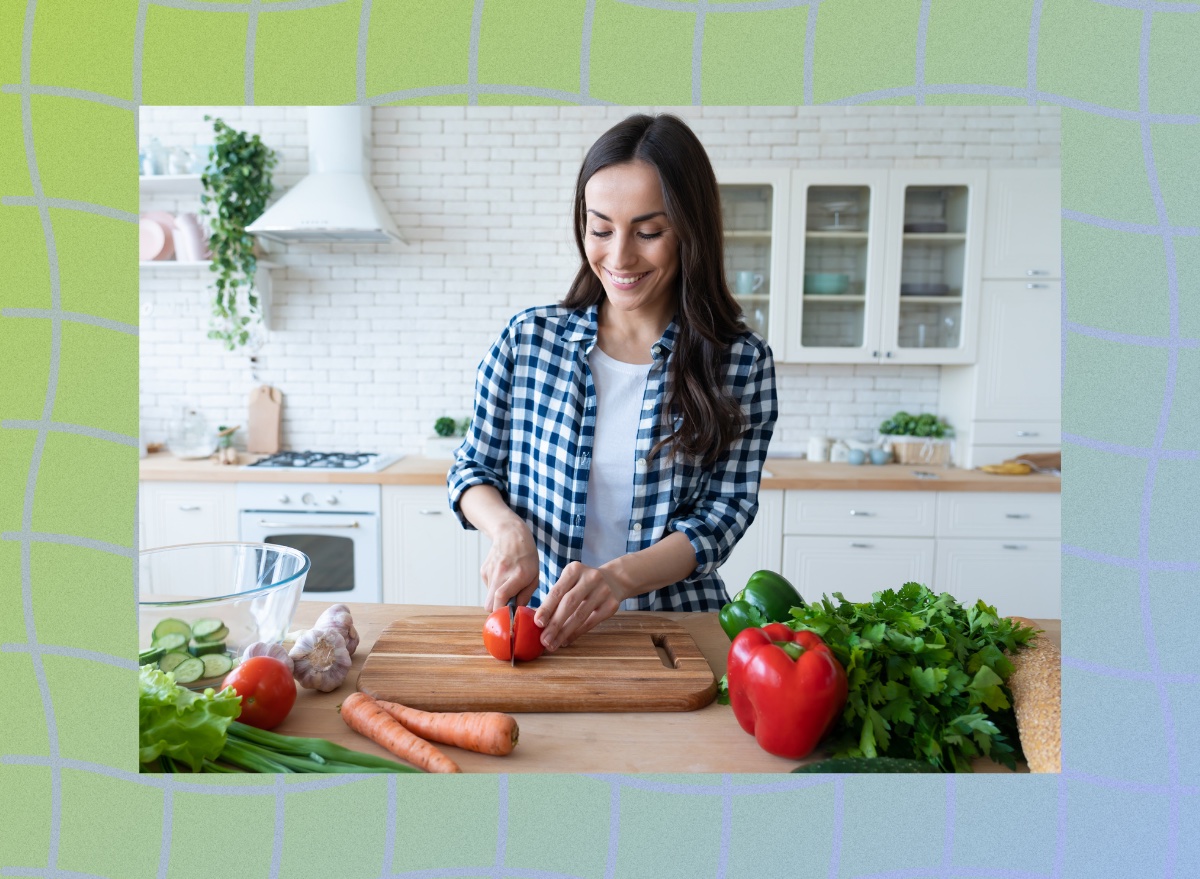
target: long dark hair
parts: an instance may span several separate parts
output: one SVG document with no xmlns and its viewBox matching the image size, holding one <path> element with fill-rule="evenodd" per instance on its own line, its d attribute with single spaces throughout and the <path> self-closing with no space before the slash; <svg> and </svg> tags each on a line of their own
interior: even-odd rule
<svg viewBox="0 0 1200 879">
<path fill-rule="evenodd" d="M 673 353 L 665 412 L 681 419 L 679 427 L 654 446 L 654 453 L 669 442 L 677 453 L 698 458 L 704 466 L 711 465 L 744 431 L 744 416 L 738 403 L 725 388 L 724 355 L 743 329 L 741 310 L 725 280 L 720 198 L 716 177 L 703 146 L 690 128 L 678 116 L 634 114 L 611 128 L 594 143 L 586 155 L 577 178 L 574 201 L 574 233 L 582 264 L 561 306 L 584 309 L 605 299 L 604 287 L 590 265 L 585 248 L 586 221 L 585 186 L 593 175 L 606 167 L 640 161 L 655 167 L 661 184 L 665 212 L 679 240 L 679 267 L 676 282 L 678 306 L 678 333 Z"/>
</svg>

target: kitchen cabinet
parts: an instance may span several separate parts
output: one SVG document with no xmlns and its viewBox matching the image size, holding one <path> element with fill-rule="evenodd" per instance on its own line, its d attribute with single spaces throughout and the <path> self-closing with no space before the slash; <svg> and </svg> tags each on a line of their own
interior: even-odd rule
<svg viewBox="0 0 1200 879">
<path fill-rule="evenodd" d="M 974 362 L 987 171 L 977 170 L 772 170 L 718 169 L 725 221 L 726 265 L 730 286 L 743 304 L 749 324 L 765 333 L 779 362 L 948 364 Z"/>
<path fill-rule="evenodd" d="M 730 598 L 736 595 L 745 585 L 753 573 L 763 569 L 781 571 L 783 505 L 785 492 L 781 490 L 761 490 L 759 494 L 759 508 L 755 519 L 719 570 Z"/>
<path fill-rule="evenodd" d="M 798 589 L 807 602 L 839 592 L 849 601 L 870 601 L 873 592 L 889 588 L 895 589 L 910 581 L 932 586 L 935 555 L 935 542 L 933 538 L 868 537 L 856 536 L 819 537 L 788 535 L 783 538 L 783 573 Z"/>
<path fill-rule="evenodd" d="M 990 279 L 1061 278 L 1061 172 L 1057 169 L 1003 169 L 989 172 L 983 276 Z"/>
<path fill-rule="evenodd" d="M 189 543 L 231 541 L 238 540 L 236 490 L 233 484 L 190 482 L 145 482 L 139 486 L 139 523 L 140 550 Z M 207 594 L 212 592 L 211 584 L 219 579 L 220 573 L 214 568 L 197 568 L 188 573 L 186 582 L 158 583 L 140 583 L 139 588 L 146 593 L 193 594 Z"/>
<path fill-rule="evenodd" d="M 382 486 L 382 507 L 383 601 L 389 603 L 467 606 L 482 607 L 485 596 L 479 572 L 485 553 L 483 540 L 478 531 L 464 531 L 448 505 L 445 486 L 386 486 Z"/>
</svg>

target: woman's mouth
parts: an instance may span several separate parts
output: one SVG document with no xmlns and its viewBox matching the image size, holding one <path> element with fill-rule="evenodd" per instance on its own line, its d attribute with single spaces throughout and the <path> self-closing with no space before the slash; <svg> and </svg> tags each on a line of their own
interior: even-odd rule
<svg viewBox="0 0 1200 879">
<path fill-rule="evenodd" d="M 625 273 L 617 274 L 610 270 L 606 269 L 611 283 L 617 288 L 623 290 L 631 289 L 639 284 L 650 272 L 634 273 Z"/>
</svg>

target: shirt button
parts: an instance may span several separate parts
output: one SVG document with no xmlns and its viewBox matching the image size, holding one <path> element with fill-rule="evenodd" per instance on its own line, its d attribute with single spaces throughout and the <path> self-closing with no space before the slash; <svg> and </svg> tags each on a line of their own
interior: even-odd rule
<svg viewBox="0 0 1200 879">
<path fill-rule="evenodd" d="M 583 516 L 581 515 L 576 515 L 575 518 L 575 522 L 577 525 L 582 524 L 583 520 Z"/>
<path fill-rule="evenodd" d="M 633 528 L 634 532 L 638 532 L 640 531 L 642 527 L 640 523 L 634 523 Z"/>
<path fill-rule="evenodd" d="M 644 472 L 647 468 L 647 462 L 645 458 L 638 458 L 636 465 L 638 472 Z"/>
<path fill-rule="evenodd" d="M 652 348 L 652 352 L 655 356 L 661 354 L 662 350 L 661 345 L 654 345 Z"/>
</svg>

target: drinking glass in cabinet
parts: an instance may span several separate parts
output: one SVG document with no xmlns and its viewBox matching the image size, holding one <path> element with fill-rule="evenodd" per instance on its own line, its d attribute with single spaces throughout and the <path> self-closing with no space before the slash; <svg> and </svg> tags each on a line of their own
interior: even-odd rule
<svg viewBox="0 0 1200 879">
<path fill-rule="evenodd" d="M 728 283 L 742 307 L 747 325 L 766 337 L 768 306 L 770 296 L 770 276 L 763 268 L 771 265 L 773 186 L 758 184 L 725 184 L 720 187 L 725 245 L 725 266 Z"/>
</svg>

